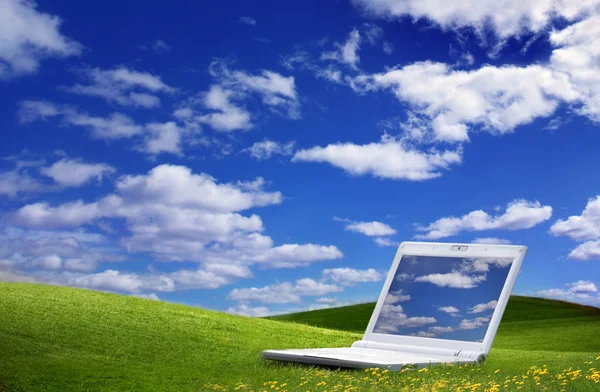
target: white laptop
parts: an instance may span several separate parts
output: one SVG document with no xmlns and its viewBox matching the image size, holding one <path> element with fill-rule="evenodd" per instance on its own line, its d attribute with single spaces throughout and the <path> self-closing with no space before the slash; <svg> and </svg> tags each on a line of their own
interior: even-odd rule
<svg viewBox="0 0 600 392">
<path fill-rule="evenodd" d="M 439 363 L 481 363 L 486 359 L 527 249 L 523 246 L 439 243 L 403 242 L 399 247 L 364 335 L 362 339 L 345 348 L 296 349 L 263 351 L 262 355 L 266 359 L 355 368 L 379 367 L 397 371 L 408 365 L 421 367 Z"/>
</svg>

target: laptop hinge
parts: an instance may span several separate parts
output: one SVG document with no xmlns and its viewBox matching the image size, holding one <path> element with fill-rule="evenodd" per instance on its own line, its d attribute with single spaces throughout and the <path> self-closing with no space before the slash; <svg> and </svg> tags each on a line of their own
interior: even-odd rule
<svg viewBox="0 0 600 392">
<path fill-rule="evenodd" d="M 473 360 L 477 362 L 482 362 L 486 359 L 484 353 L 471 351 L 454 349 L 447 349 L 427 347 L 423 347 L 412 345 L 402 345 L 370 341 L 360 340 L 353 343 L 351 347 L 368 348 L 404 352 L 416 353 L 430 355 L 436 355 L 448 357 L 456 357 Z"/>
</svg>

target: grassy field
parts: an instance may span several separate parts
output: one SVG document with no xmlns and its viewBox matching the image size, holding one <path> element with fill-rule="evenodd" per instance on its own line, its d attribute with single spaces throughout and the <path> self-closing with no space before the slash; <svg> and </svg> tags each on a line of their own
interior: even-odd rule
<svg viewBox="0 0 600 392">
<path fill-rule="evenodd" d="M 600 352 L 600 309 L 570 303 L 527 297 L 511 296 L 504 314 L 493 347 L 505 349 L 518 348 L 531 351 L 539 350 L 544 351 L 581 351 Z M 269 317 L 269 319 L 299 323 L 331 329 L 363 333 L 370 319 L 375 303 L 368 303 L 329 309 L 324 309 Z M 590 341 L 590 337 L 595 335 L 599 337 Z"/>
<path fill-rule="evenodd" d="M 339 330 L 345 327 L 320 314 L 321 322 L 307 321 L 310 313 L 292 315 L 294 320 L 329 327 L 321 328 L 288 321 L 246 318 L 173 304 L 86 290 L 19 283 L 0 283 L 0 391 L 129 391 L 282 390 L 339 391 L 350 390 L 461 391 L 538 390 L 561 391 L 600 391 L 600 314 L 598 310 L 556 302 L 516 297 L 511 300 L 486 366 L 440 367 L 391 374 L 382 369 L 369 371 L 341 370 L 266 362 L 259 357 L 262 349 L 272 348 L 346 346 L 360 338 L 360 334 Z M 328 311 L 352 314 L 352 330 L 360 331 L 368 319 L 368 305 Z"/>
</svg>

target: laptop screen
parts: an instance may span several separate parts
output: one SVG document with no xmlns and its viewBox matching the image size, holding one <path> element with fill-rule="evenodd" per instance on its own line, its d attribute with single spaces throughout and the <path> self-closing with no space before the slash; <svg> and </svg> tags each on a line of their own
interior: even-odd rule
<svg viewBox="0 0 600 392">
<path fill-rule="evenodd" d="M 484 338 L 496 305 L 509 272 L 513 258 L 472 258 L 425 256 L 410 256 L 404 255 L 400 262 L 373 331 L 380 334 L 404 335 L 474 342 L 482 342 Z"/>
</svg>

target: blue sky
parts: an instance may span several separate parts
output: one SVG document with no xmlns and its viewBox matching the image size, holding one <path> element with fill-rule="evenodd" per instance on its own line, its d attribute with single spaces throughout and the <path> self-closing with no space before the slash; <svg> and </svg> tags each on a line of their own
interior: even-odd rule
<svg viewBox="0 0 600 392">
<path fill-rule="evenodd" d="M 373 331 L 377 333 L 478 342 L 483 341 L 498 300 L 512 263 L 512 258 L 484 258 L 470 259 L 449 257 L 403 256 L 397 269 Z"/>
<path fill-rule="evenodd" d="M 597 182 L 600 109 L 599 1 L 515 1 L 499 10 L 495 1 L 453 3 L 379 0 L 280 2 L 232 2 L 213 4 L 183 1 L 169 3 L 95 2 L 2 0 L 0 10 L 0 90 L 2 142 L 0 146 L 0 280 L 33 281 L 105 290 L 256 316 L 375 300 L 399 242 L 409 240 L 524 244 L 530 248 L 513 292 L 600 305 L 600 189 Z"/>
</svg>

